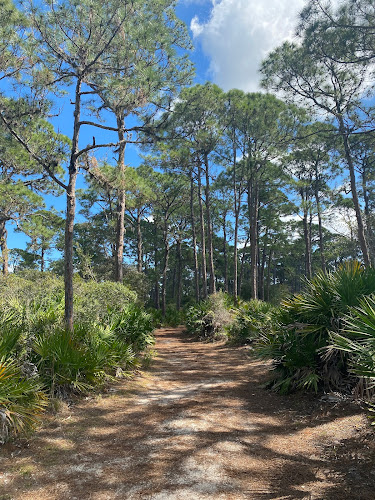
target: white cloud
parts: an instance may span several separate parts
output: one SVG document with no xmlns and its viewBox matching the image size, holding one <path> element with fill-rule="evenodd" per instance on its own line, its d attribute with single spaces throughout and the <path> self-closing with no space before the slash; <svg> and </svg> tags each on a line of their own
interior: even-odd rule
<svg viewBox="0 0 375 500">
<path fill-rule="evenodd" d="M 274 48 L 288 38 L 292 38 L 296 26 L 298 14 L 307 2 L 303 0 L 211 0 L 212 8 L 210 19 L 206 22 L 201 22 L 197 16 L 192 19 L 190 26 L 195 39 L 199 41 L 205 54 L 210 58 L 210 75 L 216 83 L 226 90 L 233 88 L 239 88 L 245 91 L 258 91 L 260 76 L 258 72 L 262 59 Z"/>
</svg>

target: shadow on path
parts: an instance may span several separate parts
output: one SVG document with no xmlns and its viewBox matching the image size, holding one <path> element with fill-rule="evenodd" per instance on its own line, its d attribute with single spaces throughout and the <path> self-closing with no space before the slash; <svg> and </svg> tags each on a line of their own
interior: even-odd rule
<svg viewBox="0 0 375 500">
<path fill-rule="evenodd" d="M 371 500 L 375 499 L 374 452 L 368 441 L 366 420 L 356 406 L 322 403 L 315 397 L 278 395 L 261 388 L 268 376 L 268 366 L 248 357 L 246 348 L 233 348 L 220 344 L 205 344 L 192 342 L 181 329 L 161 329 L 156 332 L 158 355 L 149 372 L 134 381 L 116 383 L 109 394 L 83 401 L 47 422 L 26 447 L 7 446 L 0 458 L 0 500 L 21 499 L 95 500 L 108 499 L 272 499 Z"/>
</svg>

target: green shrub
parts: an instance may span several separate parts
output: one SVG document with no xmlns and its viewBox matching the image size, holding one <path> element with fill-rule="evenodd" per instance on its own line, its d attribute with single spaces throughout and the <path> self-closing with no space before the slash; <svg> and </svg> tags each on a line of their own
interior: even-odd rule
<svg viewBox="0 0 375 500">
<path fill-rule="evenodd" d="M 331 332 L 331 344 L 330 349 L 338 350 L 349 355 L 349 370 L 357 376 L 366 380 L 366 387 L 372 389 L 375 385 L 375 296 L 371 295 L 360 300 L 358 307 L 351 308 L 349 314 L 344 317 L 344 325 L 342 329 L 339 333 L 335 332 Z"/>
<path fill-rule="evenodd" d="M 228 333 L 229 339 L 238 344 L 248 344 L 253 342 L 259 337 L 260 333 L 272 327 L 273 318 L 276 308 L 270 304 L 259 300 L 252 300 L 248 302 L 240 302 L 237 309 L 234 309 L 234 320 L 228 327 Z"/>
<path fill-rule="evenodd" d="M 328 390 L 341 390 L 348 386 L 348 355 L 335 349 L 325 350 L 330 343 L 330 332 L 340 333 L 345 318 L 351 307 L 357 306 L 363 296 L 375 292 L 375 270 L 363 268 L 358 262 L 351 262 L 342 266 L 335 272 L 325 274 L 319 273 L 310 281 L 306 281 L 304 292 L 282 303 L 279 313 L 275 314 L 275 324 L 273 329 L 262 334 L 257 344 L 257 351 L 260 356 L 273 360 L 275 371 L 274 387 L 286 392 L 297 389 L 318 390 L 320 386 Z"/>
<path fill-rule="evenodd" d="M 45 332 L 36 338 L 33 344 L 33 348 L 34 360 L 37 366 L 41 379 L 46 386 L 50 388 L 51 394 L 64 396 L 71 391 L 84 392 L 94 387 L 103 377 L 104 373 L 103 358 L 98 350 L 90 350 L 70 332 L 62 329 L 57 328 L 51 332 Z"/>
<path fill-rule="evenodd" d="M 154 337 L 152 336 L 153 326 L 153 319 L 151 315 L 136 305 L 130 305 L 120 313 L 112 315 L 109 327 L 119 340 L 126 344 L 131 345 L 132 349 L 137 353 L 143 350 L 148 346 L 154 344 Z"/>
<path fill-rule="evenodd" d="M 226 329 L 233 320 L 233 314 L 231 306 L 233 303 L 232 299 L 225 293 L 219 292 L 219 293 L 211 295 L 207 300 L 190 307 L 187 311 L 186 316 L 186 326 L 189 333 L 203 339 L 215 339 L 226 335 Z"/>
<path fill-rule="evenodd" d="M 24 376 L 20 368 L 16 365 L 15 361 L 2 358 L 0 361 L 0 442 L 4 442 L 7 438 L 10 430 L 14 433 L 26 432 L 34 428 L 40 416 L 48 403 L 45 395 L 41 389 L 40 383 L 35 379 L 29 379 Z"/>
<path fill-rule="evenodd" d="M 105 319 L 108 314 L 108 310 L 115 312 L 120 312 L 130 304 L 136 302 L 137 298 L 136 293 L 132 291 L 123 284 L 114 282 L 103 282 L 99 283 L 94 281 L 84 281 L 78 278 L 75 281 L 75 322 L 93 322 Z"/>
<path fill-rule="evenodd" d="M 18 432 L 32 427 L 40 410 L 45 404 L 46 397 L 40 387 L 48 391 L 50 396 L 67 397 L 71 392 L 80 393 L 90 390 L 116 374 L 124 373 L 141 365 L 141 352 L 154 341 L 152 336 L 153 324 L 151 316 L 134 303 L 137 299 L 136 294 L 124 285 L 110 282 L 97 283 L 75 278 L 75 320 L 73 333 L 64 329 L 64 304 L 63 281 L 47 273 L 32 272 L 0 279 L 0 292 L 2 296 L 2 310 L 0 316 L 0 430 L 4 435 L 9 431 Z"/>
</svg>

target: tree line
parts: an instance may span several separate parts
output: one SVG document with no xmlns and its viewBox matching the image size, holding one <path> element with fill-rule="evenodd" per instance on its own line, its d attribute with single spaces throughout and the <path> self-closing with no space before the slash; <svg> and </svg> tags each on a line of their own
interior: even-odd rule
<svg viewBox="0 0 375 500">
<path fill-rule="evenodd" d="M 275 300 L 289 291 L 299 291 L 302 277 L 311 278 L 316 269 L 326 271 L 351 258 L 361 258 L 366 267 L 374 264 L 374 157 L 373 74 L 375 10 L 370 0 L 347 0 L 338 10 L 319 0 L 310 1 L 301 14 L 295 42 L 285 42 L 265 59 L 261 68 L 263 92 L 249 93 L 234 89 L 226 92 L 211 83 L 191 86 L 194 69 L 188 57 L 190 42 L 186 28 L 176 16 L 173 1 L 112 1 L 100 6 L 96 0 L 27 3 L 19 10 L 8 0 L 1 2 L 0 76 L 3 86 L 0 104 L 0 191 L 0 239 L 3 273 L 8 273 L 7 224 L 13 220 L 30 239 L 27 250 L 12 251 L 16 268 L 46 268 L 46 253 L 56 247 L 64 253 L 64 260 L 53 259 L 48 268 L 65 276 L 65 320 L 68 327 L 73 328 L 73 274 L 78 272 L 85 277 L 120 281 L 127 279 L 147 280 L 146 293 L 153 305 L 164 312 L 171 301 L 178 308 L 192 300 L 198 301 L 221 289 L 235 297 Z M 69 139 L 53 128 L 51 117 L 64 102 L 73 108 Z M 44 207 L 43 194 L 66 194 L 66 218 Z M 142 150 L 142 163 L 136 168 L 126 163 L 126 146 L 137 143 Z M 75 189 L 79 171 L 86 177 L 85 189 Z M 75 223 L 77 197 L 84 222 Z M 105 161 L 99 151 L 110 151 L 114 161 Z M 85 144 L 82 129 L 88 129 L 93 138 Z M 134 272 L 123 263 L 135 266 Z"/>
</svg>

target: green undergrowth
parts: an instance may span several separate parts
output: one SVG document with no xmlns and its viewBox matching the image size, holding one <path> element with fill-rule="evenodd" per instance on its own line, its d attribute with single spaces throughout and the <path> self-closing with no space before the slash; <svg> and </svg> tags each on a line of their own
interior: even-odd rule
<svg viewBox="0 0 375 500">
<path fill-rule="evenodd" d="M 353 392 L 362 395 L 374 386 L 375 374 L 375 311 L 374 303 L 375 283 L 375 269 L 365 268 L 355 261 L 342 266 L 336 271 L 325 274 L 320 272 L 311 280 L 307 280 L 303 292 L 282 303 L 280 308 L 275 314 L 270 328 L 262 331 L 256 346 L 256 353 L 263 358 L 272 360 L 274 369 L 273 388 L 285 393 L 296 390 Z"/>
<path fill-rule="evenodd" d="M 153 343 L 153 319 L 137 302 L 136 293 L 124 285 L 108 282 L 99 283 L 75 280 L 75 321 L 73 333 L 64 328 L 63 318 L 64 312 L 63 287 L 61 281 L 52 275 L 45 274 L 30 279 L 13 276 L 0 279 L 0 292 L 2 296 L 2 309 L 0 313 L 0 440 L 4 442 L 9 436 L 30 431 L 34 428 L 38 419 L 48 403 L 56 398 L 68 398 L 94 390 L 119 374 L 123 376 L 138 368 L 143 363 L 148 364 Z"/>
<path fill-rule="evenodd" d="M 147 312 L 151 315 L 153 323 L 154 328 L 167 327 L 176 327 L 185 324 L 186 318 L 186 313 L 184 309 L 177 310 L 175 306 L 169 305 L 166 309 L 165 315 L 163 316 L 162 310 L 153 308 L 148 309 Z"/>
<path fill-rule="evenodd" d="M 296 391 L 335 391 L 372 399 L 375 393 L 375 269 L 363 267 L 360 263 L 352 260 L 330 273 L 317 273 L 313 279 L 305 281 L 303 291 L 281 302 L 279 307 L 257 300 L 234 303 L 230 296 L 220 293 L 189 308 L 186 315 L 186 325 L 189 333 L 200 339 L 226 339 L 233 345 L 250 345 L 253 356 L 272 362 L 273 376 L 269 385 L 272 389 L 285 393 Z"/>
</svg>

